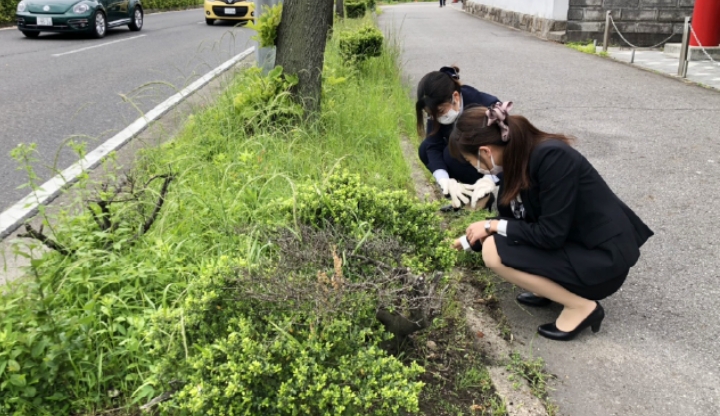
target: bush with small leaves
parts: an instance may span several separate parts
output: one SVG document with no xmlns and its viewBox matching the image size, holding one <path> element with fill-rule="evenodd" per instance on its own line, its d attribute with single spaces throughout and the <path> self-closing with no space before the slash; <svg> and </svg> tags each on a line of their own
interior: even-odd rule
<svg viewBox="0 0 720 416">
<path fill-rule="evenodd" d="M 295 197 L 281 202 L 280 209 L 285 211 L 289 220 L 295 220 L 301 223 L 321 227 L 331 224 L 357 236 L 361 237 L 370 230 L 380 230 L 384 233 L 397 237 L 412 248 L 412 254 L 406 257 L 404 266 L 410 267 L 419 272 L 434 270 L 446 270 L 454 265 L 458 254 L 452 250 L 441 227 L 441 219 L 437 213 L 437 204 L 427 204 L 419 202 L 405 191 L 395 191 L 379 190 L 363 183 L 359 176 L 344 171 L 329 176 L 320 185 L 304 185 L 299 188 Z"/>
<path fill-rule="evenodd" d="M 382 52 L 384 38 L 382 32 L 372 25 L 366 25 L 356 31 L 350 31 L 339 34 L 339 43 L 341 55 L 348 61 L 353 62 L 360 62 L 372 57 L 380 56 Z"/>
<path fill-rule="evenodd" d="M 305 414 L 366 415 L 389 415 L 418 410 L 418 399 L 423 383 L 410 381 L 423 371 L 416 363 L 405 367 L 397 358 L 388 355 L 376 346 L 367 346 L 367 339 L 378 337 L 368 330 L 360 330 L 349 320 L 337 319 L 321 327 L 314 327 L 311 320 L 298 322 L 297 316 L 289 316 L 277 323 L 240 317 L 228 323 L 229 334 L 199 348 L 189 363 L 195 371 L 186 386 L 177 395 L 175 402 L 181 414 L 195 415 L 262 414 L 285 415 Z"/>
<path fill-rule="evenodd" d="M 178 307 L 158 311 L 153 320 L 153 330 L 149 334 L 157 359 L 156 376 L 148 383 L 161 391 L 161 380 L 181 380 L 183 386 L 170 401 L 162 405 L 163 415 L 204 415 L 257 414 L 292 415 L 299 414 L 388 415 L 418 411 L 418 399 L 423 383 L 414 381 L 424 370 L 414 363 L 407 366 L 377 346 L 389 337 L 374 319 L 374 304 L 363 297 L 352 296 L 348 299 L 355 308 L 339 314 L 318 314 L 311 308 L 286 302 L 257 301 L 242 295 L 236 282 L 239 271 L 254 267 L 241 259 L 231 259 L 224 255 L 218 260 L 208 260 L 187 288 L 184 300 Z"/>
<path fill-rule="evenodd" d="M 368 7 L 366 2 L 362 0 L 358 0 L 352 1 L 345 2 L 345 9 L 347 18 L 361 18 L 365 16 Z"/>
</svg>

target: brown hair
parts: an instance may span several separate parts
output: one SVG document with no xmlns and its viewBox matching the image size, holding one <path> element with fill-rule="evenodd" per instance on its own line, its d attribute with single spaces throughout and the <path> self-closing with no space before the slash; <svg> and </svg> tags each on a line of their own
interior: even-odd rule
<svg viewBox="0 0 720 416">
<path fill-rule="evenodd" d="M 428 111 L 432 120 L 436 122 L 438 115 L 438 106 L 452 101 L 452 96 L 455 91 L 460 93 L 462 85 L 459 79 L 459 68 L 455 66 L 444 67 L 439 71 L 434 71 L 427 74 L 422 78 L 418 84 L 417 91 L 416 114 L 416 122 L 418 134 L 421 138 L 425 136 L 423 111 Z M 436 134 L 440 127 L 439 123 L 435 122 L 433 130 L 430 134 Z"/>
<path fill-rule="evenodd" d="M 477 155 L 479 147 L 491 145 L 504 147 L 503 160 L 503 186 L 504 190 L 500 203 L 508 206 L 512 200 L 516 198 L 520 191 L 528 189 L 531 185 L 531 180 L 529 174 L 529 160 L 533 150 L 538 144 L 551 139 L 555 139 L 572 145 L 574 138 L 566 135 L 545 133 L 537 128 L 521 115 L 509 115 L 505 121 L 509 129 L 509 133 L 507 142 L 502 141 L 500 128 L 496 123 L 488 127 L 486 114 L 487 108 L 479 106 L 470 106 L 465 108 L 463 112 L 457 119 L 449 141 L 450 154 L 456 159 L 463 160 L 463 155 Z"/>
</svg>

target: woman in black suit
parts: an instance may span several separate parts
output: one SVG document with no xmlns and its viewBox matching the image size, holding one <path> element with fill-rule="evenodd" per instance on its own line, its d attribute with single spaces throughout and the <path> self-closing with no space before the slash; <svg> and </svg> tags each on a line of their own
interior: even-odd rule
<svg viewBox="0 0 720 416">
<path fill-rule="evenodd" d="M 490 106 L 498 102 L 497 97 L 480 91 L 460 82 L 459 67 L 451 66 L 426 74 L 419 82 L 417 88 L 416 119 L 418 134 L 424 138 L 418 150 L 419 158 L 435 178 L 442 191 L 451 200 L 453 208 L 458 208 L 469 202 L 473 208 L 495 189 L 497 180 L 489 177 L 485 178 L 463 160 L 458 160 L 450 156 L 447 146 L 454 122 L 465 106 L 475 105 Z"/>
<path fill-rule="evenodd" d="M 464 159 L 484 174 L 503 174 L 503 181 L 498 196 L 499 219 L 473 223 L 467 228 L 465 246 L 476 246 L 480 243 L 485 264 L 504 279 L 528 291 L 518 296 L 519 302 L 533 306 L 544 306 L 554 301 L 565 307 L 555 322 L 539 326 L 538 334 L 556 340 L 570 340 L 587 326 L 597 333 L 604 317 L 604 310 L 598 302 L 616 292 L 624 282 L 631 268 L 638 260 L 641 247 L 653 233 L 612 191 L 584 156 L 570 146 L 572 139 L 566 136 L 542 132 L 521 116 L 507 115 L 513 103 L 500 103 L 489 108 L 481 107 L 466 108 L 457 120 L 449 144 L 452 156 Z"/>
</svg>

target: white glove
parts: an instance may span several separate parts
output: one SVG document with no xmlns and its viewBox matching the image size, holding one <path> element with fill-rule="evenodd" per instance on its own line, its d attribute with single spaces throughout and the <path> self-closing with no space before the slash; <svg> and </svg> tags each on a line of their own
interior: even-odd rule
<svg viewBox="0 0 720 416">
<path fill-rule="evenodd" d="M 468 196 L 472 193 L 466 184 L 459 183 L 454 179 L 442 178 L 437 181 L 441 188 L 443 194 L 450 197 L 452 206 L 455 208 L 460 208 L 463 204 L 467 204 L 469 200 Z"/>
<path fill-rule="evenodd" d="M 471 191 L 471 207 L 475 208 L 478 201 L 484 198 L 490 194 L 494 192 L 497 186 L 494 181 L 489 175 L 486 175 L 471 185 L 465 185 L 467 189 Z"/>
</svg>

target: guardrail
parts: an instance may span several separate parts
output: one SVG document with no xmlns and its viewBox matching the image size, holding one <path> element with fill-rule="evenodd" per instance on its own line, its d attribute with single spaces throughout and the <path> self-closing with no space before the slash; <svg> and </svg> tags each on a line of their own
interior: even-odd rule
<svg viewBox="0 0 720 416">
<path fill-rule="evenodd" d="M 607 52 L 609 44 L 610 32 L 610 26 L 612 25 L 618 35 L 626 44 L 632 48 L 631 60 L 630 63 L 634 63 L 635 51 L 638 49 L 652 49 L 664 44 L 677 34 L 673 29 L 673 33 L 668 37 L 662 41 L 656 44 L 651 46 L 647 46 L 643 47 L 635 45 L 628 41 L 627 39 L 618 28 L 613 19 L 611 13 L 613 11 L 607 11 L 606 14 L 605 29 L 603 41 L 603 51 Z"/>
<path fill-rule="evenodd" d="M 692 26 L 690 17 L 684 17 L 683 34 L 679 59 L 678 71 L 677 74 L 679 77 L 686 78 L 688 69 L 689 62 L 688 57 L 690 49 L 689 44 L 691 36 L 699 46 L 698 46 L 703 53 L 712 64 L 720 66 L 720 62 L 715 61 L 705 48 L 700 42 L 699 39 Z M 618 28 L 613 19 L 611 13 L 613 11 L 607 11 L 606 15 L 605 28 L 603 42 L 603 51 L 608 52 L 611 26 L 623 42 L 632 48 L 631 58 L 630 63 L 634 63 L 635 51 L 638 49 L 651 49 L 656 48 L 664 44 L 677 34 L 674 30 L 670 36 L 655 45 L 643 47 L 638 46 L 631 43 L 627 39 Z"/>
</svg>

